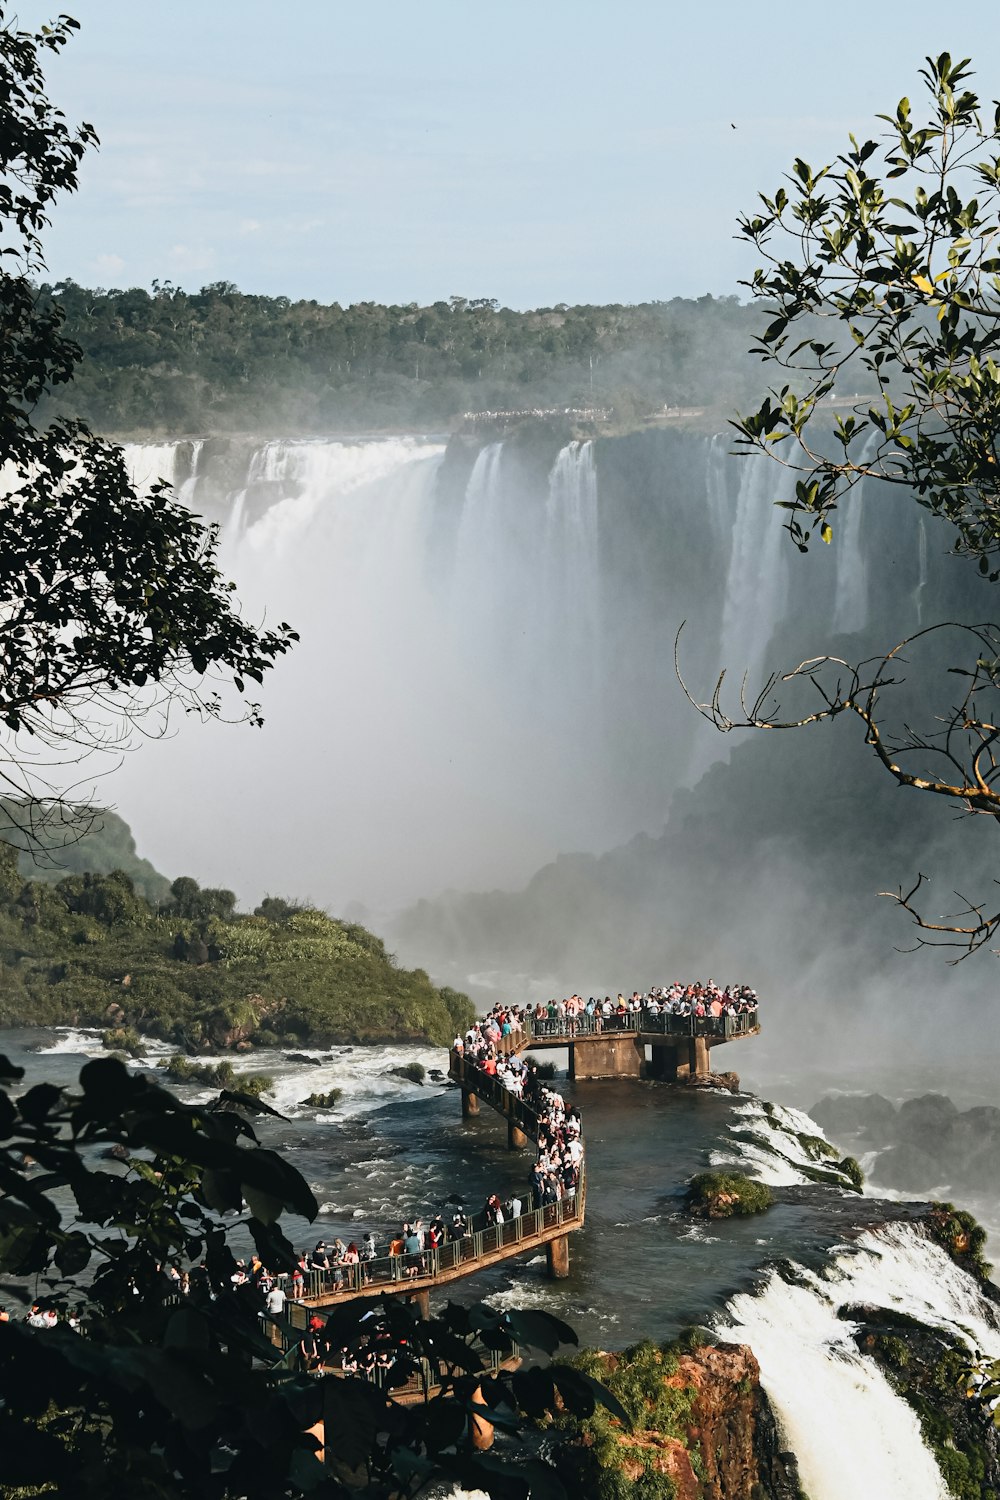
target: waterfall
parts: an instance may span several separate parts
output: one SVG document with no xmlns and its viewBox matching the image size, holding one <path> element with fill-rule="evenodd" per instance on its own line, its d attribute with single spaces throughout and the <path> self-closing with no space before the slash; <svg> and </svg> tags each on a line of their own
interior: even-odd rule
<svg viewBox="0 0 1000 1500">
<path fill-rule="evenodd" d="M 796 1453 L 803 1488 L 812 1500 L 852 1500 L 862 1492 L 887 1500 L 947 1500 L 949 1492 L 911 1408 L 896 1394 L 873 1360 L 860 1352 L 851 1336 L 855 1324 L 839 1315 L 842 1308 L 863 1304 L 902 1312 L 932 1326 L 944 1328 L 992 1357 L 1000 1356 L 1000 1323 L 995 1305 L 987 1301 L 941 1249 L 910 1224 L 897 1224 L 861 1236 L 856 1247 L 837 1255 L 824 1276 L 794 1266 L 792 1281 L 772 1271 L 760 1293 L 734 1296 L 716 1330 L 725 1338 L 750 1344 L 760 1363 L 762 1382 L 777 1413 L 784 1442 Z"/>
<path fill-rule="evenodd" d="M 911 610 L 918 544 L 884 506 L 874 544 L 858 498 L 846 504 L 835 544 L 797 556 L 772 502 L 789 496 L 795 479 L 763 456 L 734 460 L 727 439 L 651 432 L 589 441 L 552 442 L 543 432 L 470 448 L 416 437 L 252 443 L 238 440 L 129 445 L 125 458 L 139 485 L 172 479 L 182 500 L 222 526 L 220 559 L 250 620 L 293 623 L 303 638 L 260 688 L 264 733 L 187 729 L 124 765 L 115 792 L 160 867 L 261 895 L 261 886 L 337 904 L 358 898 L 370 905 L 410 900 L 448 886 L 518 884 L 561 851 L 599 852 L 663 827 L 673 792 L 732 749 L 683 704 L 669 665 L 676 628 L 687 619 L 684 666 L 694 691 L 709 693 L 722 664 L 729 672 L 728 704 L 745 670 L 751 693 L 791 639 L 819 653 L 836 629 L 859 629 L 903 577 Z M 939 599 L 938 564 L 923 538 L 918 596 Z M 908 536 L 913 555 L 894 550 L 896 535 Z M 195 829 L 176 812 L 198 807 Z M 216 789 L 207 808 L 202 785 L 209 776 Z M 161 795 L 150 807 L 151 774 Z"/>
<path fill-rule="evenodd" d="M 869 622 L 869 596 L 866 558 L 862 544 L 862 521 L 865 504 L 863 481 L 853 487 L 834 518 L 834 537 L 832 545 L 837 551 L 835 593 L 832 626 L 834 633 L 848 633 L 863 630 Z"/>
<path fill-rule="evenodd" d="M 179 451 L 179 445 L 173 442 L 153 444 L 123 444 L 126 467 L 139 493 L 146 494 L 157 481 L 162 479 L 171 484 L 175 483 Z"/>
<path fill-rule="evenodd" d="M 779 468 L 768 456 L 755 454 L 742 460 L 742 470 L 723 605 L 720 658 L 731 679 L 746 681 L 747 700 L 751 703 L 762 687 L 768 646 L 775 628 L 785 613 L 790 544 L 774 501 L 792 497 L 796 473 Z"/>
<path fill-rule="evenodd" d="M 550 473 L 546 504 L 540 594 L 546 612 L 540 643 L 563 661 L 559 675 L 564 683 L 576 678 L 575 688 L 587 691 L 591 712 L 595 713 L 603 672 L 600 563 L 598 541 L 598 493 L 592 441 L 570 443 L 560 450 Z"/>
<path fill-rule="evenodd" d="M 918 525 L 918 579 L 915 595 L 915 602 L 918 628 L 922 628 L 924 623 L 924 599 L 928 577 L 928 547 L 925 515 L 920 515 Z"/>
</svg>

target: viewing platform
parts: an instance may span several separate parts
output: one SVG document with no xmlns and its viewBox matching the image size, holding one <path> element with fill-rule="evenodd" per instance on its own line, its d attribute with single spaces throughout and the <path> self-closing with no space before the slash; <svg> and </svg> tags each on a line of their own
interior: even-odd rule
<svg viewBox="0 0 1000 1500">
<path fill-rule="evenodd" d="M 734 1015 L 706 1016 L 682 1016 L 644 1009 L 621 1016 L 601 1017 L 584 1014 L 562 1021 L 524 1016 L 520 1028 L 498 1042 L 498 1049 L 503 1052 L 563 1048 L 569 1052 L 569 1077 L 582 1080 L 626 1077 L 680 1081 L 711 1074 L 710 1050 L 724 1043 L 759 1034 L 760 1026 L 756 1010 Z"/>
</svg>

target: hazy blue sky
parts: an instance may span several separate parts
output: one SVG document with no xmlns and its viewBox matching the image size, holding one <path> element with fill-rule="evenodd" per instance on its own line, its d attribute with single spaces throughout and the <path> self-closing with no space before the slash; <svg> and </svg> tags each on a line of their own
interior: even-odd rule
<svg viewBox="0 0 1000 1500">
<path fill-rule="evenodd" d="M 750 253 L 732 239 L 737 214 L 774 185 L 794 154 L 825 160 L 915 85 L 923 54 L 947 49 L 978 61 L 984 96 L 1000 94 L 1000 13 L 994 3 L 762 6 L 726 0 L 680 5 L 654 0 L 506 0 L 491 6 L 456 0 L 300 0 L 280 6 L 269 0 L 60 0 L 83 24 L 82 32 L 50 70 L 52 95 L 69 116 L 94 122 L 103 147 L 86 161 L 79 195 L 58 205 L 47 242 L 50 271 L 93 286 L 148 285 L 155 276 L 192 288 L 224 278 L 249 291 L 331 300 L 427 301 L 453 294 L 496 297 L 513 307 L 729 293 L 751 268 Z M 22 26 L 46 20 L 60 7 L 31 0 L 16 10 Z"/>
</svg>

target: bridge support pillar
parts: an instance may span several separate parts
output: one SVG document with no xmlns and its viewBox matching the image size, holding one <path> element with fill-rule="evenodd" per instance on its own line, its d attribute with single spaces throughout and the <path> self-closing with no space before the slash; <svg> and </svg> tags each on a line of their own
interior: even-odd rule
<svg viewBox="0 0 1000 1500">
<path fill-rule="evenodd" d="M 486 1418 L 473 1414 L 470 1418 L 470 1432 L 473 1449 L 477 1451 L 485 1451 L 492 1447 L 494 1440 L 494 1427 Z M 486 1407 L 486 1402 L 481 1388 L 478 1384 L 471 1395 L 471 1404 L 476 1407 Z"/>
<path fill-rule="evenodd" d="M 691 1072 L 698 1077 L 706 1077 L 711 1071 L 710 1050 L 707 1038 L 700 1036 L 692 1039 L 691 1046 Z"/>
<path fill-rule="evenodd" d="M 411 1304 L 416 1310 L 420 1318 L 425 1320 L 430 1318 L 429 1293 L 429 1289 L 425 1288 L 415 1292 L 410 1299 Z"/>
<path fill-rule="evenodd" d="M 564 1235 L 548 1242 L 546 1247 L 547 1267 L 547 1274 L 552 1279 L 564 1279 L 570 1275 L 569 1239 L 568 1235 Z"/>
<path fill-rule="evenodd" d="M 471 1091 L 463 1090 L 462 1095 L 462 1115 L 463 1119 L 479 1116 L 479 1101 L 477 1095 Z"/>
<path fill-rule="evenodd" d="M 508 1148 L 512 1150 L 520 1150 L 527 1146 L 528 1140 L 526 1135 L 512 1120 L 508 1120 Z"/>
</svg>

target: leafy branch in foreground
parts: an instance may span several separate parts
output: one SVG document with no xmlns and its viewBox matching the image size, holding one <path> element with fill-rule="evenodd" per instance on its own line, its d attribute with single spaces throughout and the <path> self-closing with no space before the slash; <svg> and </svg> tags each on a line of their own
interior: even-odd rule
<svg viewBox="0 0 1000 1500">
<path fill-rule="evenodd" d="M 71 381 L 82 354 L 64 334 L 62 309 L 39 295 L 34 278 L 43 267 L 40 239 L 56 196 L 76 189 L 80 160 L 97 139 L 91 124 L 72 129 L 48 98 L 42 63 L 63 48 L 79 24 L 66 16 L 35 34 L 14 29 L 0 5 L 0 385 L 0 464 L 6 475 L 0 506 L 0 783 L 19 793 L 39 783 L 48 794 L 65 776 L 65 764 L 90 751 L 127 749 L 135 732 L 163 732 L 170 704 L 212 717 L 222 713 L 221 685 L 231 682 L 241 696 L 298 638 L 286 623 L 263 631 L 242 619 L 217 562 L 218 534 L 175 501 L 163 483 L 140 495 L 127 471 L 122 450 L 93 434 L 81 420 L 60 415 L 43 424 L 35 416 L 41 402 Z M 250 701 L 241 713 L 252 723 L 261 723 L 260 706 Z"/>
<path fill-rule="evenodd" d="M 111 1470 L 122 1493 L 161 1500 L 276 1500 L 280 1497 L 412 1496 L 437 1475 L 486 1491 L 497 1500 L 565 1495 L 550 1465 L 521 1451 L 475 1452 L 477 1422 L 516 1437 L 523 1420 L 560 1408 L 589 1417 L 598 1401 L 625 1417 L 614 1397 L 591 1378 L 562 1368 L 490 1371 L 489 1352 L 520 1345 L 552 1354 L 576 1335 L 549 1314 L 448 1306 L 443 1316 L 424 1320 L 400 1298 L 360 1298 L 321 1318 L 315 1340 L 333 1351 L 365 1341 L 377 1327 L 395 1357 L 390 1387 L 419 1369 L 437 1372 L 437 1394 L 408 1407 L 359 1376 L 308 1375 L 294 1355 L 303 1332 L 268 1310 L 261 1290 L 238 1274 L 223 1216 L 252 1238 L 261 1259 L 275 1274 L 293 1271 L 297 1257 L 279 1222 L 283 1210 L 312 1221 L 318 1208 L 307 1182 L 277 1153 L 262 1146 L 244 1115 L 276 1112 L 245 1096 L 192 1106 L 112 1058 L 84 1066 L 78 1094 L 39 1082 L 15 1099 L 0 1089 L 0 1267 L 6 1295 L 26 1293 L 67 1319 L 43 1330 L 18 1321 L 0 1322 L 0 1444 L 5 1457 L 0 1494 L 45 1493 L 77 1500 L 105 1500 Z M 24 1072 L 0 1057 L 0 1082 L 18 1085 Z M 190 1268 L 191 1291 L 181 1296 L 168 1271 Z M 285 1358 L 269 1336 L 275 1329 L 291 1347 Z"/>
<path fill-rule="evenodd" d="M 760 195 L 762 210 L 740 219 L 740 233 L 762 253 L 765 263 L 746 284 L 771 316 L 753 352 L 787 372 L 787 382 L 771 390 L 758 409 L 734 422 L 742 451 L 761 450 L 801 474 L 787 524 L 792 539 L 804 552 L 815 530 L 829 543 L 832 512 L 861 479 L 872 476 L 914 491 L 918 503 L 956 528 L 956 551 L 976 559 L 982 574 L 1000 578 L 992 562 L 1000 552 L 998 437 L 1000 430 L 1000 104 L 985 121 L 977 95 L 968 88 L 969 62 L 941 53 L 920 71 L 930 105 L 925 119 L 918 121 L 907 97 L 880 119 L 888 127 L 879 140 L 867 140 L 817 169 L 799 158 L 774 196 Z"/>
<path fill-rule="evenodd" d="M 674 660 L 676 676 L 690 704 L 721 733 L 739 729 L 796 729 L 851 714 L 865 725 L 865 742 L 897 785 L 949 799 L 962 813 L 1000 819 L 1000 627 L 992 624 L 970 625 L 943 621 L 913 634 L 886 653 L 855 664 L 833 656 L 811 657 L 784 674 L 771 673 L 760 690 L 751 698 L 745 677 L 740 686 L 736 716 L 722 706 L 726 672 L 722 671 L 707 702 L 697 701 L 683 678 L 679 658 L 683 622 L 675 637 Z M 904 721 L 897 729 L 888 722 L 882 699 L 888 689 L 902 689 L 915 647 L 937 642 L 944 632 L 957 632 L 969 657 L 969 666 L 946 668 L 947 674 L 961 682 L 961 691 L 933 721 L 936 728 L 921 730 Z M 917 945 L 961 947 L 963 958 L 988 944 L 1000 930 L 1000 909 L 992 912 L 986 902 L 973 902 L 957 892 L 961 910 L 936 920 L 927 919 L 913 903 L 926 878 L 921 874 L 908 890 L 878 893 L 895 900 L 911 915 L 920 931 Z M 793 694 L 803 687 L 819 697 L 819 708 L 785 716 L 775 694 L 780 681 Z"/>
</svg>

